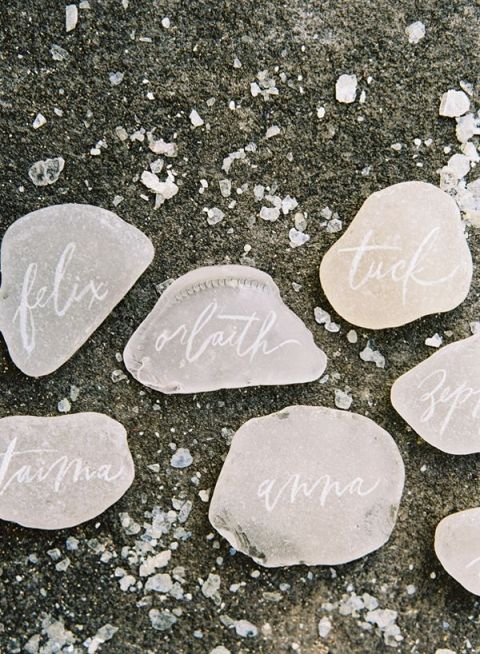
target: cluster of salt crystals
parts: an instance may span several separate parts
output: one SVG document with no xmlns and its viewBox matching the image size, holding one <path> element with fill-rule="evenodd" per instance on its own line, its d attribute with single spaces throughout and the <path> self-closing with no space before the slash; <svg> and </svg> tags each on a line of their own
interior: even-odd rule
<svg viewBox="0 0 480 654">
<path fill-rule="evenodd" d="M 255 638 L 258 634 L 258 629 L 256 625 L 245 619 L 234 619 L 226 614 L 220 616 L 221 622 L 228 628 L 234 630 L 237 635 L 243 638 Z"/>
<path fill-rule="evenodd" d="M 71 631 L 65 628 L 63 620 L 57 620 L 47 614 L 42 620 L 40 633 L 32 635 L 24 645 L 22 650 L 28 654 L 54 654 L 58 652 L 67 652 L 70 654 L 95 654 L 100 651 L 102 645 L 106 642 L 112 639 L 117 632 L 118 628 L 108 623 L 101 627 L 94 636 L 90 637 L 83 641 L 83 647 L 74 645 L 81 639 Z"/>
<path fill-rule="evenodd" d="M 130 486 L 134 478 L 134 464 L 128 447 L 126 431 L 120 423 L 105 415 L 91 412 L 51 418 L 27 416 L 13 416 L 0 419 L 0 450 L 4 453 L 10 452 L 12 458 L 21 452 L 23 465 L 32 480 L 27 484 L 18 482 L 14 476 L 3 486 L 0 496 L 0 518 L 18 523 L 27 527 L 41 529 L 59 529 L 71 527 L 96 517 L 119 499 Z M 79 465 L 86 474 L 79 475 Z M 37 457 L 39 451 L 43 451 L 42 458 Z M 64 460 L 64 469 L 58 466 Z"/>
<path fill-rule="evenodd" d="M 1 248 L 2 285 L 0 291 L 0 327 L 13 361 L 25 374 L 37 377 L 51 373 L 66 362 L 88 338 L 116 306 L 152 261 L 154 252 L 152 243 L 142 232 L 111 212 L 91 205 L 63 204 L 40 209 L 24 216 L 11 225 L 3 237 Z M 32 300 L 41 293 L 48 299 L 40 303 Z"/>
<path fill-rule="evenodd" d="M 361 360 L 370 363 L 374 363 L 377 368 L 385 368 L 385 358 L 379 351 L 372 348 L 369 340 L 366 345 L 359 355 Z"/>
<path fill-rule="evenodd" d="M 468 175 L 473 171 L 480 160 L 478 146 L 475 142 L 475 137 L 480 135 L 480 110 L 475 113 L 470 111 L 473 93 L 473 87 L 470 83 L 463 81 L 459 83 L 463 90 L 449 90 L 442 97 L 439 110 L 440 115 L 456 119 L 456 135 L 461 151 L 453 154 L 444 167 L 440 169 L 440 187 L 452 196 L 456 201 L 466 222 L 476 227 L 480 226 L 480 180 L 467 181 Z M 444 148 L 446 153 L 450 154 L 451 146 Z"/>
<path fill-rule="evenodd" d="M 151 312 L 128 341 L 124 353 L 125 365 L 132 375 L 144 385 L 165 393 L 189 393 L 254 385 L 297 383 L 318 379 L 326 367 L 326 356 L 315 344 L 311 333 L 300 319 L 283 303 L 277 286 L 268 274 L 248 266 L 231 265 L 199 268 L 182 276 L 166 289 Z"/>
<path fill-rule="evenodd" d="M 333 212 L 328 206 L 323 208 L 320 212 L 321 217 L 324 219 L 320 224 L 323 228 L 324 226 L 327 233 L 335 233 L 341 231 L 343 228 L 343 224 L 339 217 L 338 213 Z"/>
<path fill-rule="evenodd" d="M 210 506 L 209 519 L 213 526 L 235 548 L 267 567 L 303 564 L 312 565 L 335 565 L 351 561 L 379 548 L 387 541 L 393 529 L 404 482 L 404 466 L 398 448 L 389 434 L 369 419 L 359 415 L 321 407 L 293 406 L 271 415 L 250 420 L 241 427 L 235 436 L 216 485 Z"/>
<path fill-rule="evenodd" d="M 329 614 L 336 611 L 342 619 L 346 617 L 353 617 L 362 629 L 370 631 L 376 627 L 382 635 L 386 645 L 394 648 L 399 647 L 403 639 L 400 628 L 396 623 L 399 614 L 391 609 L 381 609 L 378 599 L 368 593 L 358 595 L 349 587 L 349 593 L 342 596 L 341 600 L 334 602 L 326 602 L 322 604 L 322 610 Z M 330 618 L 323 616 L 319 622 L 319 634 L 323 639 L 328 639 L 332 628 L 332 623 Z"/>
<path fill-rule="evenodd" d="M 252 97 L 262 96 L 264 100 L 269 100 L 273 96 L 278 96 L 279 92 L 274 78 L 270 76 L 268 70 L 258 71 L 256 80 L 250 84 L 250 90 Z"/>
<path fill-rule="evenodd" d="M 391 400 L 395 409 L 418 434 L 430 444 L 447 453 L 460 455 L 480 452 L 480 436 L 478 426 L 478 405 L 477 390 L 480 386 L 480 334 L 446 345 L 396 380 L 391 389 Z"/>
<path fill-rule="evenodd" d="M 472 261 L 458 207 L 450 196 L 431 184 L 413 181 L 393 185 L 369 196 L 342 237 L 330 248 L 321 261 L 320 278 L 324 292 L 337 313 L 352 324 L 371 329 L 381 329 L 399 326 L 429 314 L 448 311 L 459 305 L 465 298 L 469 290 L 472 276 Z M 417 221 L 420 214 L 423 221 Z"/>
<path fill-rule="evenodd" d="M 325 310 L 319 307 L 314 307 L 314 317 L 316 322 L 320 325 L 324 325 L 326 331 L 330 332 L 335 333 L 340 331 L 340 326 L 336 323 L 331 320 L 331 315 Z"/>
<path fill-rule="evenodd" d="M 473 508 L 449 515 L 439 522 L 435 534 L 435 552 L 444 569 L 465 588 L 470 592 L 480 596 L 480 508 Z"/>
<path fill-rule="evenodd" d="M 31 180 L 35 186 L 45 186 L 54 184 L 58 179 L 65 166 L 65 160 L 61 157 L 50 158 L 45 160 L 40 160 L 34 163 L 29 169 L 28 173 Z"/>
</svg>

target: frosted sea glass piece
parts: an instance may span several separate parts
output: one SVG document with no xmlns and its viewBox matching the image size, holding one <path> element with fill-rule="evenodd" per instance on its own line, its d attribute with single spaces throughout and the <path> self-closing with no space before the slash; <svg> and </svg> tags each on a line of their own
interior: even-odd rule
<svg viewBox="0 0 480 654">
<path fill-rule="evenodd" d="M 0 327 L 13 361 L 25 374 L 36 377 L 51 373 L 65 363 L 83 344 L 110 313 L 152 261 L 154 252 L 152 243 L 141 231 L 126 222 L 110 211 L 90 205 L 64 204 L 38 210 L 24 216 L 11 225 L 4 236 L 1 249 Z"/>
<path fill-rule="evenodd" d="M 370 419 L 354 413 L 314 406 L 291 406 L 279 412 L 248 421 L 236 432 L 215 488 L 209 511 L 209 518 L 212 525 L 232 546 L 266 567 L 297 565 L 338 565 L 357 559 L 381 547 L 389 538 L 394 526 L 404 484 L 404 467 L 401 455 L 392 437 Z"/>
<path fill-rule="evenodd" d="M 480 452 L 480 334 L 447 345 L 419 364 L 396 380 L 391 389 L 391 400 L 395 409 L 414 430 L 418 434 L 431 445 L 447 453 L 459 455 Z"/>
<path fill-rule="evenodd" d="M 480 595 L 480 508 L 474 508 L 452 514 L 441 520 L 436 529 L 435 536 L 435 552 L 442 565 L 448 573 L 467 590 L 476 595 Z"/>
<path fill-rule="evenodd" d="M 151 312 L 129 340 L 124 352 L 124 361 L 131 374 L 144 385 L 164 393 L 191 393 L 256 385 L 288 384 L 311 381 L 320 377 L 326 366 L 326 356 L 315 344 L 311 333 L 302 322 L 282 301 L 278 288 L 269 275 L 251 267 L 236 265 L 202 267 L 183 275 L 166 289 Z"/>
<path fill-rule="evenodd" d="M 320 268 L 320 280 L 326 296 L 337 313 L 352 324 L 371 329 L 380 329 L 401 326 L 425 315 L 452 310 L 464 300 L 469 290 L 472 276 L 472 259 L 465 237 L 459 210 L 454 200 L 442 190 L 425 182 L 411 181 L 390 186 L 369 196 L 342 237 L 331 247 L 322 260 Z"/>
<path fill-rule="evenodd" d="M 134 464 L 128 447 L 125 429 L 119 422 L 101 413 L 79 413 L 57 417 L 12 416 L 0 419 L 0 519 L 15 522 L 27 527 L 42 529 L 61 529 L 71 527 L 96 517 L 119 499 L 130 486 L 134 478 Z"/>
</svg>

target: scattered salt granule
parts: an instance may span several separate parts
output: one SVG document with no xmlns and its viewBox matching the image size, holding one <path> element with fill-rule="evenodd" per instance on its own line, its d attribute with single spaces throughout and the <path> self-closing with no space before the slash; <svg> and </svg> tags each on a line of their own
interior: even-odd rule
<svg viewBox="0 0 480 654">
<path fill-rule="evenodd" d="M 343 74 L 337 79 L 335 91 L 337 101 L 343 103 L 352 103 L 355 101 L 357 89 L 357 79 L 356 75 Z"/>
<path fill-rule="evenodd" d="M 323 119 L 325 115 L 326 111 L 324 107 L 323 106 L 319 106 L 318 108 L 317 106 L 317 118 L 319 119 Z"/>
<path fill-rule="evenodd" d="M 149 612 L 149 617 L 153 628 L 160 631 L 166 631 L 171 629 L 173 625 L 177 622 L 177 618 L 173 614 L 166 610 L 160 611 L 157 609 L 151 609 Z"/>
<path fill-rule="evenodd" d="M 62 61 L 66 60 L 69 56 L 69 53 L 65 49 L 60 46 L 56 44 L 53 44 L 50 49 L 50 52 L 54 61 Z"/>
<path fill-rule="evenodd" d="M 85 640 L 83 644 L 87 649 L 87 654 L 96 654 L 100 646 L 112 638 L 119 629 L 110 624 L 106 624 L 98 630 L 96 634 L 92 637 Z"/>
<path fill-rule="evenodd" d="M 71 561 L 68 557 L 67 557 L 55 564 L 55 569 L 59 572 L 63 572 L 67 570 L 70 565 Z"/>
<path fill-rule="evenodd" d="M 429 346 L 430 347 L 438 348 L 442 345 L 443 339 L 437 332 L 433 336 L 425 339 L 425 345 Z"/>
<path fill-rule="evenodd" d="M 480 333 L 480 321 L 473 321 L 469 323 L 470 330 L 473 335 Z"/>
<path fill-rule="evenodd" d="M 66 398 L 64 398 L 58 402 L 57 408 L 60 413 L 68 413 L 71 409 L 71 405 L 70 401 Z"/>
<path fill-rule="evenodd" d="M 33 129 L 38 129 L 44 125 L 45 125 L 47 121 L 46 120 L 42 113 L 38 113 L 35 118 L 32 124 Z"/>
<path fill-rule="evenodd" d="M 408 41 L 412 44 L 417 44 L 420 40 L 424 38 L 426 32 L 425 25 L 421 21 L 417 21 L 412 23 L 406 27 L 405 32 L 408 38 Z"/>
<path fill-rule="evenodd" d="M 109 79 L 110 83 L 112 86 L 116 86 L 120 85 L 124 78 L 125 73 L 121 72 L 113 72 L 109 74 Z"/>
<path fill-rule="evenodd" d="M 218 592 L 221 583 L 220 576 L 211 572 L 203 583 L 201 587 L 201 591 L 203 595 L 207 598 L 216 598 L 221 599 Z"/>
<path fill-rule="evenodd" d="M 318 632 L 320 637 L 323 638 L 327 638 L 330 632 L 332 627 L 332 623 L 328 617 L 325 616 L 320 619 L 318 626 Z"/>
<path fill-rule="evenodd" d="M 340 326 L 336 323 L 332 321 L 329 313 L 319 307 L 315 307 L 314 312 L 314 316 L 317 323 L 321 325 L 324 325 L 326 330 L 330 332 L 335 333 L 340 330 Z"/>
<path fill-rule="evenodd" d="M 465 92 L 451 89 L 442 95 L 439 109 L 439 113 L 441 116 L 452 117 L 458 117 L 468 112 L 470 105 L 470 101 Z"/>
<path fill-rule="evenodd" d="M 397 616 L 398 615 L 396 611 L 389 609 L 378 609 L 366 613 L 365 619 L 368 623 L 375 624 L 381 630 L 386 645 L 395 647 L 404 639 L 396 622 Z"/>
<path fill-rule="evenodd" d="M 280 204 L 276 206 L 270 207 L 262 206 L 261 211 L 260 209 L 259 215 L 264 221 L 274 222 L 280 217 L 280 213 L 281 201 Z M 268 199 L 274 196 L 267 196 L 267 200 Z"/>
<path fill-rule="evenodd" d="M 347 333 L 347 338 L 348 342 L 353 344 L 357 343 L 358 339 L 358 335 L 356 331 L 352 329 Z"/>
<path fill-rule="evenodd" d="M 178 187 L 173 180 L 174 179 L 169 170 L 168 175 L 165 181 L 161 181 L 156 174 L 146 170 L 142 173 L 140 180 L 144 186 L 156 194 L 156 207 L 161 205 L 164 201 L 173 198 L 178 192 Z"/>
<path fill-rule="evenodd" d="M 163 139 L 155 140 L 149 140 L 149 146 L 150 150 L 156 154 L 163 155 L 167 157 L 176 157 L 178 152 L 177 144 L 172 142 L 170 143 L 165 142 Z"/>
<path fill-rule="evenodd" d="M 171 22 L 169 17 L 163 17 L 161 21 L 161 24 L 164 29 L 169 29 L 171 25 Z"/>
<path fill-rule="evenodd" d="M 152 591 L 160 593 L 169 593 L 173 586 L 172 577 L 167 573 L 158 573 L 149 577 L 145 585 L 145 592 Z"/>
<path fill-rule="evenodd" d="M 189 115 L 190 121 L 194 128 L 204 125 L 204 121 L 203 120 L 195 109 L 192 109 Z"/>
<path fill-rule="evenodd" d="M 144 577 L 153 574 L 157 568 L 163 568 L 167 566 L 171 558 L 171 550 L 165 550 L 154 555 L 148 556 L 140 566 L 139 571 L 140 576 Z"/>
<path fill-rule="evenodd" d="M 246 620 L 242 619 L 243 620 L 238 620 L 234 621 L 234 628 L 237 634 L 241 637 L 256 637 L 258 633 L 258 629 L 255 625 L 250 622 Z"/>
<path fill-rule="evenodd" d="M 63 621 L 59 620 L 55 620 L 48 614 L 42 619 L 42 629 L 41 634 L 36 634 L 30 638 L 24 647 L 24 651 L 30 654 L 51 654 L 63 651 L 75 652 L 73 645 L 77 640 L 73 633 L 65 628 Z"/>
<path fill-rule="evenodd" d="M 172 467 L 182 469 L 180 468 L 185 468 L 191 465 L 193 461 L 193 458 L 189 450 L 185 448 L 178 448 L 171 458 L 170 463 Z"/>
<path fill-rule="evenodd" d="M 347 392 L 343 391 L 339 389 L 335 389 L 335 406 L 340 409 L 348 410 L 352 403 L 353 399 L 351 395 Z"/>
<path fill-rule="evenodd" d="M 307 234 L 294 228 L 291 228 L 289 232 L 290 247 L 295 248 L 305 244 L 310 240 L 310 236 Z"/>
<path fill-rule="evenodd" d="M 367 362 L 371 362 L 375 363 L 376 367 L 381 368 L 385 368 L 385 359 L 383 355 L 378 351 L 372 349 L 369 341 L 363 351 L 361 351 L 359 356 L 363 361 Z"/>
<path fill-rule="evenodd" d="M 34 163 L 30 168 L 28 172 L 31 181 L 37 186 L 45 186 L 53 184 L 57 181 L 64 167 L 65 163 L 64 159 L 61 157 L 50 158 L 52 159 L 40 160 Z"/>
<path fill-rule="evenodd" d="M 225 647 L 222 645 L 218 646 L 217 646 L 208 653 L 211 654 L 231 654 L 230 650 L 229 650 Z"/>
<path fill-rule="evenodd" d="M 284 215 L 288 215 L 288 213 L 298 207 L 298 203 L 295 197 L 291 197 L 290 195 L 286 195 L 281 201 L 281 206 L 282 212 Z"/>
<path fill-rule="evenodd" d="M 443 648 L 441 648 L 436 650 L 435 649 L 435 654 L 456 654 L 456 652 L 452 650 Z"/>
<path fill-rule="evenodd" d="M 65 22 L 66 32 L 73 31 L 77 25 L 78 19 L 78 8 L 76 4 L 70 4 L 65 7 Z"/>
<path fill-rule="evenodd" d="M 231 194 L 231 189 L 232 185 L 230 180 L 228 179 L 221 179 L 220 181 L 219 179 L 219 184 L 221 195 L 224 197 L 229 197 Z"/>
<path fill-rule="evenodd" d="M 222 221 L 225 216 L 223 211 L 217 207 L 213 207 L 211 208 L 205 208 L 204 210 L 207 214 L 207 221 L 209 225 L 214 225 Z"/>
<path fill-rule="evenodd" d="M 275 125 L 273 125 L 267 129 L 265 136 L 265 140 L 273 137 L 281 133 L 281 130 L 279 126 Z"/>
</svg>

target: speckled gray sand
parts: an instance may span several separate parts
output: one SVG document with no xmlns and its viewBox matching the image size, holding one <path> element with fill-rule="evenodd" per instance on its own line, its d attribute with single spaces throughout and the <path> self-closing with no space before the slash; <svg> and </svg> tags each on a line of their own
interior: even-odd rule
<svg viewBox="0 0 480 654">
<path fill-rule="evenodd" d="M 102 654 L 205 653 L 222 644 L 232 652 L 366 653 L 392 651 L 379 627 L 360 628 L 368 610 L 362 607 L 357 618 L 321 608 L 325 602 L 337 603 L 348 591 L 375 596 L 381 609 L 395 610 L 403 639 L 398 651 L 431 652 L 446 646 L 457 653 L 478 650 L 479 601 L 446 574 L 432 552 L 435 525 L 447 514 L 480 504 L 478 455 L 459 458 L 438 452 L 413 434 L 389 404 L 389 387 L 394 379 L 433 352 L 423 341 L 439 332 L 447 343 L 470 334 L 469 322 L 479 319 L 477 272 L 467 302 L 452 313 L 429 317 L 395 331 L 373 333 L 358 329 L 356 344 L 345 338 L 351 327 L 336 316 L 320 291 L 317 273 L 320 257 L 340 235 L 327 232 L 321 212 L 328 205 L 347 226 L 368 194 L 409 178 L 438 183 L 437 171 L 448 159 L 444 146 L 459 152 L 453 119 L 437 117 L 440 96 L 463 80 L 472 81 L 479 67 L 478 30 L 480 8 L 474 1 L 379 2 L 373 7 L 357 0 L 348 3 L 290 2 L 163 3 L 140 0 L 123 9 L 120 1 L 91 2 L 91 10 L 80 9 L 77 27 L 66 36 L 64 8 L 52 0 L 27 3 L 13 0 L 0 6 L 2 173 L 0 177 L 2 233 L 17 217 L 51 203 L 86 202 L 109 208 L 152 238 L 157 254 L 153 265 L 90 340 L 61 370 L 42 380 L 26 379 L 9 360 L 4 344 L 0 344 L 0 414 L 57 414 L 57 402 L 67 397 L 74 411 L 106 411 L 126 426 L 137 469 L 136 481 L 125 497 L 102 517 L 69 532 L 41 533 L 1 524 L 0 651 L 18 652 L 33 635 L 41 634 L 43 614 L 64 622 L 81 651 L 88 652 L 81 643 L 109 623 L 119 629 L 98 651 Z M 405 461 L 407 482 L 398 523 L 387 546 L 367 558 L 335 569 L 262 570 L 210 533 L 204 491 L 213 487 L 227 449 L 228 434 L 248 419 L 296 403 L 334 406 L 335 388 L 353 395 L 352 410 L 372 418 L 394 435 Z M 291 387 L 222 391 L 198 397 L 163 397 L 121 376 L 122 366 L 115 357 L 158 298 L 155 285 L 201 265 L 242 262 L 246 243 L 248 260 L 275 277 L 286 302 L 306 323 L 330 358 L 328 382 Z M 156 504 L 169 511 L 172 497 L 194 501 L 189 518 L 182 523 L 188 504 L 154 552 L 161 554 L 175 540 L 180 546 L 152 575 L 167 574 L 193 598 L 159 601 L 158 592 L 148 592 L 152 606 L 137 606 L 144 594 L 120 589 L 141 580 L 140 563 L 122 557 L 145 530 L 130 534 Z M 173 161 L 179 192 L 155 212 L 153 194 L 136 179 L 160 155 L 166 163 L 158 178 L 165 181 L 167 164 Z M 251 228 L 248 219 L 270 203 L 254 201 L 253 185 L 279 185 L 273 195 L 296 197 L 299 207 L 272 223 L 259 218 Z M 179 154 L 173 159 L 149 151 L 147 140 L 122 143 L 113 131 L 121 125 L 130 135 L 142 127 L 170 143 L 176 131 Z M 34 161 L 61 156 L 66 162 L 58 180 L 50 186 L 34 187 L 27 173 Z M 347 105 L 334 102 L 336 79 L 344 72 L 358 75 L 357 102 Z M 269 101 L 251 95 L 250 85 L 262 69 L 275 79 L 280 94 Z M 288 244 L 296 210 L 308 213 L 308 243 L 292 250 Z M 341 331 L 331 334 L 313 320 L 316 305 L 330 312 Z M 221 168 L 224 157 L 254 141 L 258 151 L 233 162 L 229 175 Z M 171 468 L 172 444 L 189 450 L 194 462 L 186 468 Z M 416 45 L 410 44 L 403 29 L 418 19 L 426 24 L 426 36 Z M 370 348 L 386 357 L 384 369 L 358 357 L 370 338 Z M 154 612 L 182 609 L 169 631 L 154 630 L 169 621 Z M 223 210 L 224 220 L 210 227 L 203 208 Z M 68 61 L 55 61 L 49 51 L 54 43 L 70 52 Z M 211 128 L 193 127 L 189 117 L 193 108 Z M 232 196 L 223 198 L 218 181 L 232 179 Z M 478 263 L 478 236 L 470 229 L 473 260 Z M 224 615 L 254 623 L 258 635 L 248 625 L 219 620 Z M 268 127 L 279 125 L 282 133 L 263 142 Z M 109 74 L 125 72 L 122 83 L 112 87 Z M 34 131 L 32 124 L 40 111 L 47 123 Z M 79 539 L 78 550 L 65 547 L 69 536 Z M 209 188 L 199 195 L 201 178 L 208 180 Z M 248 182 L 249 190 L 239 196 L 235 189 Z M 171 17 L 169 30 L 159 24 L 164 16 Z M 166 578 L 157 578 L 157 588 L 169 587 Z M 317 119 L 317 108 L 325 107 L 324 119 Z M 89 153 L 103 139 L 99 155 Z M 359 103 L 361 89 L 367 92 L 366 103 Z M 116 194 L 125 198 L 114 208 Z M 403 142 L 400 152 L 389 146 Z M 243 67 L 232 67 L 237 56 Z"/>
</svg>

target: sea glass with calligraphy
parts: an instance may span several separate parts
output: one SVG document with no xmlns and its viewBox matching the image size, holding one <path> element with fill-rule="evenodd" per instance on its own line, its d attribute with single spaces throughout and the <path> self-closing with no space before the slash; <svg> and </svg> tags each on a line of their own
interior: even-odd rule
<svg viewBox="0 0 480 654">
<path fill-rule="evenodd" d="M 152 261 L 154 250 L 151 242 L 140 230 L 128 224 L 112 212 L 91 205 L 65 204 L 41 209 L 20 218 L 6 231 L 1 248 L 0 329 L 3 334 L 13 361 L 25 374 L 36 377 L 51 373 L 67 361 L 104 320 Z"/>
<path fill-rule="evenodd" d="M 287 384 L 311 381 L 320 377 L 326 366 L 326 355 L 316 346 L 311 333 L 300 319 L 283 303 L 277 286 L 268 274 L 247 266 L 230 265 L 200 268 L 180 277 L 166 289 L 154 308 L 130 339 L 124 351 L 124 361 L 131 374 L 144 385 L 164 393 L 189 393 L 256 385 Z"/>
<path fill-rule="evenodd" d="M 391 399 L 394 408 L 423 439 L 435 447 L 447 453 L 460 455 L 480 452 L 480 335 L 476 335 L 447 345 L 400 377 L 392 386 Z"/>
<path fill-rule="evenodd" d="M 382 546 L 389 538 L 394 527 L 404 484 L 404 467 L 401 455 L 392 437 L 370 419 L 357 414 L 316 406 L 293 406 L 273 414 L 248 421 L 235 434 L 212 497 L 209 513 L 210 523 L 232 546 L 266 567 L 301 564 L 314 565 L 338 565 L 360 558 Z"/>
<path fill-rule="evenodd" d="M 58 529 L 69 528 L 96 517 L 119 499 L 130 486 L 134 478 L 134 464 L 128 447 L 126 431 L 120 423 L 104 414 L 94 413 L 79 413 L 57 417 L 12 416 L 0 419 L 0 519 L 39 529 Z"/>
<path fill-rule="evenodd" d="M 329 301 L 337 313 L 352 324 L 371 329 L 396 327 L 410 322 L 424 315 L 452 310 L 464 300 L 469 290 L 472 276 L 472 261 L 458 207 L 451 197 L 435 186 L 423 182 L 409 181 L 388 187 L 368 197 L 345 233 L 328 251 L 321 262 L 320 278 L 323 289 Z"/>
<path fill-rule="evenodd" d="M 438 558 L 445 570 L 468 591 L 476 595 L 480 595 L 480 508 L 474 508 L 448 515 L 438 524 L 435 534 L 435 551 Z"/>
</svg>

